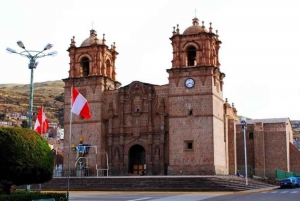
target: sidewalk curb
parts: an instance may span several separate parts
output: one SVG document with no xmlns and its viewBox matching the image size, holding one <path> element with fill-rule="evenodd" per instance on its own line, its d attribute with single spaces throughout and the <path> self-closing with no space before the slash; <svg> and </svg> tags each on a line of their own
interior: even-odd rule
<svg viewBox="0 0 300 201">
<path fill-rule="evenodd" d="M 247 190 L 234 193 L 235 194 L 248 194 L 253 193 L 264 192 L 271 191 L 277 189 L 281 188 L 279 187 L 281 186 L 276 186 L 272 187 L 262 188 L 259 189 Z"/>
</svg>

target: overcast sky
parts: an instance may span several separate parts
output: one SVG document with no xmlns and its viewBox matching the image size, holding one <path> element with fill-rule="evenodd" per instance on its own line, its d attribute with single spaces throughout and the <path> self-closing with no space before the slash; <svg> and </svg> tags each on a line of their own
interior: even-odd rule
<svg viewBox="0 0 300 201">
<path fill-rule="evenodd" d="M 124 86 L 136 80 L 161 85 L 168 83 L 168 75 L 165 70 L 171 68 L 172 52 L 170 37 L 172 36 L 173 26 L 179 25 L 181 34 L 187 27 L 192 26 L 192 20 L 196 15 L 200 21 L 204 21 L 206 27 L 212 22 L 213 31 L 218 30 L 222 43 L 220 51 L 221 71 L 226 74 L 224 81 L 224 99 L 228 98 L 230 104 L 234 103 L 239 115 L 254 118 L 279 118 L 288 117 L 292 120 L 300 120 L 300 81 L 299 77 L 300 31 L 300 12 L 297 0 L 171 0 L 111 0 L 107 1 L 93 0 L 54 0 L 50 1 L 40 0 L 11 0 L 7 1 L 1 0 L 0 5 L 0 55 L 1 61 L 0 84 L 13 83 L 30 84 L 30 71 L 28 67 L 28 59 L 15 54 L 8 54 L 5 49 L 9 47 L 21 51 L 15 42 L 22 40 L 27 50 L 42 50 L 47 43 L 53 43 L 54 47 L 50 50 L 59 52 L 56 57 L 46 57 L 39 60 L 39 64 L 34 73 L 34 82 L 40 82 L 64 79 L 68 77 L 69 63 L 68 49 L 72 37 L 75 36 L 76 45 L 80 46 L 83 40 L 89 37 L 89 30 L 93 27 L 97 32 L 100 39 L 105 32 L 107 46 L 115 42 L 119 53 L 116 63 L 117 79 Z"/>
</svg>

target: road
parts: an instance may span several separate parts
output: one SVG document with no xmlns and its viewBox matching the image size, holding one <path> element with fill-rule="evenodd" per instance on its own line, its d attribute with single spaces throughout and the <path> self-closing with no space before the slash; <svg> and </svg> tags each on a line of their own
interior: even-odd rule
<svg viewBox="0 0 300 201">
<path fill-rule="evenodd" d="M 262 192 L 242 193 L 238 193 L 228 192 L 230 193 L 222 192 L 210 192 L 192 193 L 184 192 L 180 193 L 172 192 L 113 192 L 70 192 L 70 201 L 199 201 L 203 200 L 208 201 L 263 201 L 273 201 L 300 200 L 300 188 L 296 189 L 279 189 L 268 191 Z"/>
<path fill-rule="evenodd" d="M 70 195 L 70 201 L 197 201 L 217 196 L 223 194 L 201 193 L 182 193 L 184 194 L 174 192 L 170 193 L 166 192 L 165 193 L 161 192 L 160 193 L 154 192 L 146 192 L 142 193 L 138 192 L 115 192 L 95 193 L 97 192 L 92 193 L 88 192 L 76 193 L 71 192 Z"/>
</svg>

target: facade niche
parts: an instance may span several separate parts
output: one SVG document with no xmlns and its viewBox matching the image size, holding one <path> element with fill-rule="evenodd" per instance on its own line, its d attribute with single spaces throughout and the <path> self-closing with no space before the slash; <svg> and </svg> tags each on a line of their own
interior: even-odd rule
<svg viewBox="0 0 300 201">
<path fill-rule="evenodd" d="M 88 76 L 89 74 L 89 69 L 90 63 L 88 58 L 87 57 L 83 57 L 85 58 L 82 58 L 81 63 L 82 72 L 82 76 Z"/>
<path fill-rule="evenodd" d="M 112 70 L 110 60 L 106 60 L 106 70 L 107 70 L 106 74 L 108 77 L 112 77 Z"/>
</svg>

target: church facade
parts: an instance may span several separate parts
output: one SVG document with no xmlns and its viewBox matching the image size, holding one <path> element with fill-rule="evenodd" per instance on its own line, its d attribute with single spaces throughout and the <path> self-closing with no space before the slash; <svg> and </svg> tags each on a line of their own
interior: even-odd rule
<svg viewBox="0 0 300 201">
<path fill-rule="evenodd" d="M 105 37 L 98 38 L 95 30 L 90 30 L 90 36 L 77 47 L 74 36 L 71 42 L 69 49 L 70 62 L 69 77 L 63 80 L 65 84 L 65 115 L 65 132 L 64 145 L 74 147 L 78 144 L 87 144 L 96 149 L 90 149 L 86 155 L 93 155 L 84 167 L 94 169 L 104 169 L 109 167 L 109 175 L 125 175 L 129 173 L 138 175 L 143 172 L 148 175 L 194 175 L 235 174 L 238 165 L 243 165 L 243 161 L 238 159 L 237 150 L 244 144 L 237 144 L 237 124 L 239 120 L 234 105 L 230 105 L 223 97 L 224 79 L 225 75 L 220 69 L 219 52 L 221 43 L 218 33 L 214 33 L 211 25 L 207 28 L 194 17 L 191 26 L 181 33 L 178 27 L 174 29 L 170 38 L 173 49 L 173 55 L 172 66 L 166 68 L 169 78 L 169 82 L 163 86 L 136 81 L 124 86 L 117 80 L 116 61 L 118 53 L 115 44 L 107 47 Z M 88 121 L 73 114 L 70 127 L 70 112 L 71 86 L 76 87 L 89 103 L 91 110 L 92 116 Z M 78 153 L 72 152 L 70 158 L 72 168 L 77 167 Z M 67 160 L 64 160 L 64 167 L 67 167 Z"/>
</svg>

